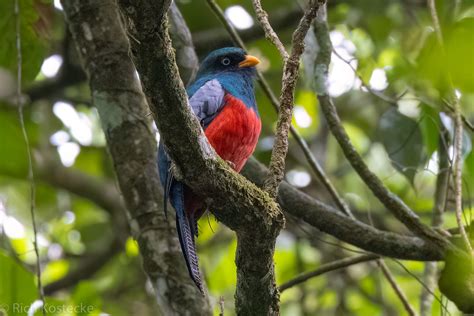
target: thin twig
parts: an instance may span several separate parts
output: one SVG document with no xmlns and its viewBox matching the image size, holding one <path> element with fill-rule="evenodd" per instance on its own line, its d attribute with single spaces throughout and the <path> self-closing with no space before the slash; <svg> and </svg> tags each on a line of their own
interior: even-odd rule
<svg viewBox="0 0 474 316">
<path fill-rule="evenodd" d="M 321 107 L 330 127 L 331 131 L 337 140 L 347 159 L 355 170 L 373 193 L 395 216 L 397 218 L 416 234 L 426 240 L 434 243 L 443 249 L 449 248 L 451 243 L 427 226 L 422 223 L 417 215 L 397 196 L 390 191 L 383 183 L 368 167 L 354 147 L 347 133 L 342 125 L 331 98 L 327 95 L 318 95 Z"/>
<path fill-rule="evenodd" d="M 436 295 L 436 293 L 429 288 L 420 278 L 409 270 L 399 259 L 390 258 L 395 262 L 408 274 L 412 277 L 427 291 L 438 301 L 443 311 L 447 313 L 449 315 L 451 315 L 448 309 L 447 308 L 446 304 L 444 304 L 441 298 Z"/>
<path fill-rule="evenodd" d="M 351 62 L 342 57 L 337 51 L 333 48 L 332 52 L 342 61 L 347 64 L 358 78 L 360 80 L 361 84 L 369 93 L 382 100 L 392 105 L 397 105 L 397 100 L 390 97 L 371 88 L 364 80 L 360 74 L 351 63 Z"/>
<path fill-rule="evenodd" d="M 472 123 L 463 115 L 462 114 L 462 119 L 464 123 L 465 126 L 472 132 L 474 132 L 474 127 L 473 123 Z M 454 107 L 450 104 L 448 100 L 443 99 L 443 103 L 448 109 L 454 113 L 455 111 Z"/>
<path fill-rule="evenodd" d="M 268 15 L 266 11 L 262 7 L 260 0 L 252 0 L 252 2 L 257 18 L 265 33 L 265 37 L 269 40 L 275 45 L 279 52 L 284 62 L 288 61 L 289 55 L 280 39 L 272 27 L 268 19 Z"/>
<path fill-rule="evenodd" d="M 456 97 L 454 114 L 455 118 L 454 156 L 454 179 L 455 211 L 457 223 L 460 229 L 460 232 L 466 248 L 472 255 L 473 249 L 470 243 L 469 238 L 464 228 L 464 225 L 462 217 L 463 215 L 462 192 L 462 177 L 463 161 L 462 152 L 463 130 L 463 126 L 462 119 L 460 114 L 460 110 L 459 99 Z"/>
<path fill-rule="evenodd" d="M 228 36 L 227 31 L 219 25 L 219 26 L 210 29 L 193 32 L 192 36 L 193 40 L 194 46 L 198 54 L 212 50 L 214 48 L 224 47 L 232 44 L 232 40 Z M 297 7 L 289 8 L 285 5 L 280 8 L 269 12 L 270 21 L 275 31 L 285 31 L 291 28 L 295 27 L 303 11 Z M 239 30 L 239 34 L 245 42 L 249 42 L 263 38 L 265 34 L 260 24 L 256 23 L 251 28 Z"/>
<path fill-rule="evenodd" d="M 45 301 L 41 277 L 41 268 L 40 261 L 37 238 L 37 228 L 35 214 L 35 207 L 36 193 L 35 180 L 33 170 L 33 166 L 32 157 L 29 140 L 25 125 L 23 112 L 22 89 L 22 55 L 21 34 L 20 11 L 19 0 L 15 0 L 14 8 L 14 12 L 16 20 L 16 38 L 17 60 L 17 80 L 16 99 L 20 124 L 27 152 L 28 166 L 28 180 L 30 184 L 30 212 L 33 230 L 33 245 L 36 258 L 36 265 L 38 284 L 38 296 L 42 303 L 41 307 L 43 315 L 46 315 L 45 306 Z"/>
<path fill-rule="evenodd" d="M 382 260 L 377 260 L 377 264 L 381 269 L 384 275 L 389 282 L 391 286 L 402 303 L 404 307 L 408 314 L 412 316 L 416 315 L 416 313 L 414 309 L 410 304 L 406 296 L 403 292 L 402 290 L 396 282 L 388 267 L 386 265 Z"/>
<path fill-rule="evenodd" d="M 338 260 L 322 265 L 318 268 L 316 270 L 304 273 L 286 282 L 279 286 L 279 291 L 282 292 L 290 288 L 300 284 L 310 279 L 328 272 L 344 268 L 360 263 L 375 260 L 381 257 L 377 255 L 373 254 L 361 254 L 363 255 L 354 256 Z"/>
<path fill-rule="evenodd" d="M 407 311 L 408 315 L 415 315 L 415 313 L 414 309 L 409 303 L 406 297 L 394 278 L 385 262 L 381 257 L 380 259 L 376 261 L 377 265 L 382 271 L 382 273 L 384 277 L 389 283 Z M 368 214 L 369 216 L 369 221 L 372 226 L 374 226 L 372 219 L 370 211 Z"/>
<path fill-rule="evenodd" d="M 309 148 L 308 144 L 293 126 L 290 126 L 290 132 L 301 148 L 312 170 L 313 171 L 329 193 L 340 210 L 345 214 L 352 217 L 351 211 L 339 195 L 329 179 Z M 224 13 L 217 3 L 213 0 L 206 0 L 209 6 L 224 26 L 235 44 L 246 50 L 246 47 L 240 36 L 229 21 L 225 17 Z M 257 77 L 259 85 L 277 112 L 279 111 L 280 105 L 277 98 L 270 87 L 270 86 L 260 71 L 257 71 Z"/>
<path fill-rule="evenodd" d="M 438 16 L 436 11 L 436 7 L 435 0 L 428 0 L 428 5 L 430 12 L 431 17 L 436 36 L 439 43 L 444 48 L 444 44 L 443 37 Z"/>
<path fill-rule="evenodd" d="M 290 56 L 285 62 L 282 79 L 282 88 L 280 98 L 280 109 L 278 113 L 277 129 L 275 135 L 275 139 L 269 167 L 269 174 L 264 183 L 264 188 L 274 199 L 277 195 L 279 186 L 284 177 L 285 165 L 285 160 L 288 149 L 288 133 L 291 125 L 294 97 L 294 92 L 299 72 L 300 57 L 304 51 L 304 39 L 311 25 L 311 23 L 316 16 L 320 5 L 319 1 L 311 0 L 307 9 L 292 37 L 292 50 Z"/>
<path fill-rule="evenodd" d="M 462 150 L 463 128 L 463 124 L 460 107 L 459 98 L 455 92 L 451 75 L 448 71 L 447 75 L 452 97 L 454 100 L 454 170 L 453 174 L 454 180 L 455 212 L 457 223 L 460 229 L 460 233 L 466 250 L 472 255 L 473 249 L 470 243 L 469 238 L 464 228 L 462 217 L 463 212 L 462 197 L 462 175 L 463 163 Z M 442 31 L 440 26 L 439 19 L 437 14 L 435 0 L 428 0 L 428 4 L 437 39 L 441 48 L 441 53 L 444 60 L 448 60 L 446 56 Z"/>
<path fill-rule="evenodd" d="M 291 125 L 290 130 L 292 135 L 303 151 L 303 153 L 309 164 L 311 168 L 316 175 L 318 179 L 323 185 L 326 189 L 332 198 L 334 202 L 340 211 L 349 217 L 354 218 L 354 217 L 349 207 L 341 197 L 321 166 L 315 158 L 305 140 L 297 133 L 296 129 Z"/>
<path fill-rule="evenodd" d="M 220 296 L 219 299 L 219 316 L 224 316 L 224 312 L 225 310 L 224 306 L 225 302 L 224 296 Z"/>
</svg>

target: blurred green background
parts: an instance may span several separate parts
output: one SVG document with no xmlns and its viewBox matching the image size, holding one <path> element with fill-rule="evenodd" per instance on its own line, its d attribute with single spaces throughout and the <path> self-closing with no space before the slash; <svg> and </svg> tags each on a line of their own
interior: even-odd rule
<svg viewBox="0 0 474 316">
<path fill-rule="evenodd" d="M 88 86 L 66 29 L 59 1 L 20 0 L 24 107 L 25 123 L 35 163 L 37 233 L 43 284 L 47 287 L 47 302 L 52 315 L 156 315 L 151 287 L 142 271 L 137 246 L 120 219 L 113 216 L 114 212 L 86 197 L 72 193 L 71 182 L 57 180 L 67 171 L 89 176 L 103 184 L 97 187 L 117 195 L 113 171 L 96 110 L 91 106 Z M 474 3 L 470 1 L 436 1 L 445 43 L 445 56 L 436 40 L 426 2 L 421 0 L 359 1 L 330 1 L 327 13 L 334 50 L 329 76 L 329 88 L 349 136 L 372 170 L 427 223 L 431 222 L 438 157 L 438 139 L 442 127 L 452 134 L 453 124 L 448 98 L 450 76 L 461 103 L 463 115 L 472 123 L 474 118 Z M 16 313 L 10 309 L 9 315 L 24 315 L 37 296 L 34 270 L 36 258 L 33 248 L 26 149 L 15 104 L 17 57 L 15 45 L 15 21 L 13 0 L 0 1 L 0 312 L 15 301 L 23 307 Z M 364 263 L 323 275 L 283 292 L 281 296 L 281 315 L 405 315 L 402 305 L 375 264 Z M 404 229 L 371 194 L 346 161 L 321 116 L 312 86 L 311 56 L 315 49 L 309 38 L 295 97 L 294 125 L 308 143 L 340 193 L 359 219 L 382 229 L 405 233 Z M 277 283 L 281 284 L 302 272 L 315 268 L 324 263 L 350 255 L 358 250 L 289 217 L 286 228 L 278 238 L 275 256 Z M 211 298 L 217 314 L 219 297 L 224 297 L 226 315 L 233 315 L 233 298 L 236 280 L 234 257 L 236 242 L 233 233 L 210 216 L 204 216 L 200 223 L 198 246 L 200 261 Z M 182 0 L 177 2 L 192 32 L 200 58 L 215 47 L 216 43 L 230 43 L 221 25 L 203 1 Z M 288 182 L 313 196 L 330 203 L 331 199 L 311 172 L 298 145 L 290 139 L 286 178 Z M 276 93 L 280 91 L 282 62 L 276 49 L 261 36 L 248 36 L 249 52 L 262 60 L 260 68 Z M 419 262 L 401 262 L 408 272 L 397 262 L 387 259 L 387 263 L 412 305 L 419 310 L 424 264 Z M 262 2 L 284 43 L 288 44 L 301 11 L 297 1 L 274 0 Z M 255 155 L 262 163 L 269 163 L 277 114 L 258 87 L 257 99 L 264 127 Z M 464 220 L 471 222 L 474 184 L 474 153 L 472 149 L 472 129 L 466 126 L 463 140 Z M 244 33 L 258 28 L 250 1 L 218 1 L 236 27 Z M 459 314 L 455 306 L 434 289 L 433 315 Z M 456 227 L 450 190 L 444 228 Z M 64 287 L 60 281 L 81 269 L 88 272 Z M 88 310 L 73 309 L 79 305 L 92 308 Z M 60 285 L 51 291 L 51 284 Z"/>
</svg>

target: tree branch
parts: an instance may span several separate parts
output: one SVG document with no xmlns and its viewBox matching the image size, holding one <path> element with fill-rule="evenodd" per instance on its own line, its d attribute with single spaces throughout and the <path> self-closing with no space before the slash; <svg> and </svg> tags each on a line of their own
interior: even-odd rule
<svg viewBox="0 0 474 316">
<path fill-rule="evenodd" d="M 462 177 L 463 161 L 462 153 L 463 131 L 463 124 L 459 99 L 454 90 L 453 83 L 449 70 L 447 74 L 451 97 L 454 99 L 454 104 L 453 108 L 454 114 L 454 173 L 453 171 L 454 185 L 455 209 L 456 220 L 459 227 L 464 247 L 472 257 L 474 256 L 472 247 L 468 236 L 465 230 L 462 217 L 463 213 L 462 196 Z M 447 60 L 444 45 L 443 35 L 442 32 L 437 14 L 435 0 L 428 0 L 428 4 L 436 36 L 441 49 L 441 53 L 445 60 Z"/>
<path fill-rule="evenodd" d="M 408 315 L 412 316 L 416 315 L 416 313 L 414 309 L 410 304 L 406 296 L 402 290 L 396 282 L 392 274 L 389 269 L 386 265 L 383 260 L 379 260 L 378 259 L 377 264 L 381 269 L 385 277 L 388 281 L 392 288 L 395 292 L 397 296 L 400 300 L 405 309 L 408 314 Z"/>
<path fill-rule="evenodd" d="M 285 168 L 285 160 L 288 149 L 288 132 L 291 125 L 294 96 L 294 92 L 299 72 L 300 57 L 304 50 L 304 39 L 317 13 L 320 6 L 320 2 L 315 0 L 311 0 L 292 37 L 292 48 L 291 53 L 287 59 L 285 54 L 282 54 L 285 62 L 282 80 L 282 88 L 280 98 L 280 106 L 278 114 L 277 128 L 269 167 L 270 173 L 264 184 L 265 190 L 269 192 L 272 197 L 276 197 L 279 185 L 283 179 Z M 268 37 L 275 39 L 276 33 L 267 33 Z M 280 41 L 276 40 L 276 46 L 284 49 Z M 262 18 L 261 24 L 269 23 L 266 19 Z M 270 25 L 264 30 L 268 32 L 268 28 L 272 31 Z M 254 6 L 258 7 L 258 1 L 255 1 Z"/>
<path fill-rule="evenodd" d="M 70 86 L 75 85 L 82 82 L 86 80 L 86 76 L 83 70 L 75 66 L 71 66 L 63 65 L 57 77 L 45 79 L 33 85 L 26 90 L 25 93 L 28 97 L 30 102 L 34 102 L 42 99 L 53 98 L 60 94 L 58 92 Z"/>
<path fill-rule="evenodd" d="M 295 139 L 302 150 L 309 165 L 312 170 L 330 194 L 336 204 L 342 212 L 349 216 L 352 216 L 350 211 L 346 204 L 340 197 L 331 182 L 314 156 L 305 140 L 291 124 L 290 126 L 290 132 Z M 242 39 L 230 22 L 226 18 L 222 10 L 214 0 L 207 0 L 207 3 L 222 23 L 231 37 L 234 43 L 245 50 L 247 50 Z M 257 70 L 258 83 L 270 101 L 276 111 L 278 112 L 280 105 L 278 100 L 261 72 Z"/>
<path fill-rule="evenodd" d="M 328 272 L 344 268 L 360 263 L 375 260 L 379 258 L 379 256 L 374 254 L 362 254 L 364 255 L 355 256 L 338 260 L 321 265 L 320 267 L 313 271 L 307 272 L 300 275 L 291 280 L 288 281 L 279 286 L 280 293 L 290 288 L 305 282 L 310 279 Z"/>
<path fill-rule="evenodd" d="M 213 49 L 229 46 L 233 44 L 234 40 L 229 37 L 229 33 L 224 30 L 220 27 L 195 32 L 192 34 L 194 45 L 198 54 L 200 55 L 208 52 Z M 293 26 L 296 26 L 303 12 L 299 3 L 291 3 L 294 5 L 290 8 L 285 5 L 273 11 L 269 12 L 269 21 L 275 31 L 283 31 Z M 265 33 L 259 24 L 254 24 L 251 28 L 240 30 L 236 33 L 243 41 L 248 42 L 260 39 L 265 36 Z M 331 0 L 328 4 L 329 7 L 335 7 L 343 2 L 340 0 Z"/>
<path fill-rule="evenodd" d="M 71 38 L 70 32 L 66 29 L 61 45 L 63 62 L 56 76 L 52 78 L 48 78 L 40 81 L 27 88 L 24 92 L 28 97 L 31 103 L 43 99 L 53 99 L 62 96 L 62 91 L 66 88 L 80 83 L 85 81 L 87 77 L 78 60 L 78 56 L 73 42 Z"/>
<path fill-rule="evenodd" d="M 123 249 L 123 244 L 118 239 L 114 239 L 110 245 L 102 252 L 96 255 L 90 257 L 83 260 L 78 264 L 78 268 L 70 271 L 67 275 L 60 279 L 54 282 L 48 284 L 44 286 L 44 291 L 46 295 L 51 295 L 56 292 L 63 289 L 69 288 L 75 285 L 82 280 L 90 278 L 92 276 L 108 263 L 113 257 Z"/>
<path fill-rule="evenodd" d="M 98 109 L 103 129 L 106 136 L 108 149 L 112 157 L 120 188 L 132 220 L 131 225 L 138 242 L 143 259 L 144 269 L 154 285 L 160 309 L 167 315 L 184 314 L 191 311 L 197 315 L 210 315 L 206 299 L 200 296 L 190 280 L 180 254 L 177 238 L 165 219 L 160 206 L 162 202 L 156 164 L 156 145 L 147 118 L 147 105 L 135 73 L 135 69 L 129 57 L 129 45 L 114 1 L 106 0 L 99 3 L 91 0 L 63 0 L 62 2 L 70 30 L 89 78 L 93 102 Z"/>
<path fill-rule="evenodd" d="M 197 120 L 191 111 L 183 84 L 178 74 L 167 27 L 166 12 L 170 1 L 143 1 L 137 4 L 135 1 L 121 0 L 120 4 L 127 19 L 128 28 L 132 39 L 132 51 L 140 77 L 163 142 L 177 167 L 177 176 L 202 197 L 211 208 L 217 219 L 236 231 L 238 240 L 236 257 L 237 271 L 236 312 L 242 314 L 278 314 L 278 293 L 274 282 L 273 255 L 276 237 L 284 223 L 284 218 L 277 204 L 264 192 L 230 169 L 228 165 L 218 157 L 210 146 Z"/>
<path fill-rule="evenodd" d="M 115 186 L 112 182 L 103 181 L 95 177 L 73 169 L 65 167 L 51 157 L 48 157 L 46 153 L 35 154 L 36 170 L 39 179 L 53 186 L 63 189 L 90 200 L 110 214 L 111 218 L 121 220 L 124 224 L 120 226 L 125 229 L 126 225 L 126 211 L 125 206 L 121 197 Z"/>
<path fill-rule="evenodd" d="M 431 243 L 429 243 L 418 237 L 411 237 L 389 232 L 382 231 L 356 220 L 342 214 L 331 207 L 317 200 L 302 192 L 283 181 L 279 190 L 278 200 L 281 207 L 286 214 L 293 216 L 304 221 L 314 227 L 343 241 L 370 252 L 383 256 L 408 260 L 429 261 L 443 260 L 444 256 L 444 252 Z M 242 174 L 255 183 L 260 186 L 269 171 L 261 164 L 254 159 L 250 159 L 244 168 Z"/>
<path fill-rule="evenodd" d="M 470 122 L 468 118 L 465 117 L 467 116 L 461 115 L 462 119 L 463 122 L 466 128 L 470 130 L 471 133 L 474 132 L 474 127 L 473 123 Z M 447 100 L 443 100 L 443 104 L 452 112 L 454 113 L 454 108 Z"/>
<path fill-rule="evenodd" d="M 232 45 L 232 41 L 229 37 L 228 33 L 220 27 L 210 29 L 193 33 L 193 39 L 196 49 L 199 54 L 207 52 L 213 49 Z M 296 25 L 301 16 L 302 12 L 298 5 L 293 8 L 289 9 L 287 8 L 275 10 L 274 12 L 270 12 L 270 22 L 276 30 L 284 30 L 294 25 Z M 265 34 L 261 27 L 257 24 L 248 29 L 238 31 L 238 35 L 246 42 L 256 40 L 265 36 Z"/>
<path fill-rule="evenodd" d="M 117 189 L 113 183 L 100 180 L 97 178 L 73 169 L 65 167 L 48 155 L 49 152 L 39 153 L 37 152 L 35 156 L 36 167 L 35 171 L 39 180 L 56 187 L 70 192 L 78 196 L 89 200 L 94 203 L 108 213 L 113 224 L 114 239 L 104 252 L 95 255 L 80 262 L 77 269 L 71 271 L 64 277 L 45 286 L 44 291 L 46 295 L 51 295 L 55 292 L 73 286 L 83 279 L 89 278 L 97 272 L 114 257 L 114 255 L 121 251 L 125 242 L 129 235 L 129 227 L 126 218 L 126 210 L 121 196 Z"/>
<path fill-rule="evenodd" d="M 276 33 L 273 29 L 268 19 L 268 15 L 262 7 L 260 0 L 251 0 L 258 20 L 265 33 L 265 37 L 277 48 L 284 62 L 286 62 L 288 59 L 290 57 L 283 44 Z"/>
<path fill-rule="evenodd" d="M 448 241 L 429 227 L 423 224 L 415 213 L 397 196 L 388 190 L 380 179 L 370 170 L 354 147 L 341 122 L 331 98 L 327 91 L 327 77 L 332 50 L 332 46 L 329 36 L 328 29 L 323 27 L 314 27 L 316 39 L 320 48 L 315 65 L 315 88 L 321 108 L 330 129 L 337 141 L 347 159 L 355 170 L 373 193 L 393 214 L 397 218 L 416 234 L 430 242 L 432 242 L 442 249 L 448 248 L 453 246 Z M 326 20 L 326 16 L 321 16 L 317 18 Z"/>
<path fill-rule="evenodd" d="M 175 2 L 172 3 L 168 12 L 168 16 L 170 23 L 170 34 L 176 53 L 176 60 L 179 70 L 180 76 L 184 83 L 187 83 L 193 80 L 198 70 L 199 63 L 193 44 L 190 30 L 189 29 Z"/>
</svg>

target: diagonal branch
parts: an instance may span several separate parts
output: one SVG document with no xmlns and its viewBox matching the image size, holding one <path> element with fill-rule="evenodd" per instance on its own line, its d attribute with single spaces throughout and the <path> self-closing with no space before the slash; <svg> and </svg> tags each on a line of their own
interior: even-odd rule
<svg viewBox="0 0 474 316">
<path fill-rule="evenodd" d="M 265 37 L 276 46 L 276 47 L 285 63 L 288 59 L 290 57 L 283 44 L 276 33 L 273 29 L 268 19 L 268 15 L 266 11 L 262 7 L 260 0 L 251 0 L 258 20 L 265 33 Z"/>
<path fill-rule="evenodd" d="M 122 229 L 126 229 L 126 211 L 125 206 L 119 192 L 113 182 L 103 180 L 71 168 L 64 167 L 60 162 L 55 160 L 49 156 L 47 152 L 42 152 L 35 155 L 36 171 L 38 179 L 51 185 L 68 191 L 78 196 L 88 199 L 110 214 L 111 218 L 123 224 L 118 225 Z"/>
<path fill-rule="evenodd" d="M 286 182 L 282 182 L 279 192 L 278 199 L 279 203 L 286 214 L 300 219 L 323 232 L 331 235 L 336 238 L 365 250 L 382 256 L 393 257 L 407 260 L 430 261 L 443 260 L 444 254 L 438 247 L 417 237 L 406 236 L 394 233 L 379 230 L 373 227 L 342 214 L 331 207 L 313 198 L 293 187 Z M 254 159 L 250 159 L 242 171 L 243 175 L 250 179 L 258 185 L 262 185 L 264 178 L 268 175 L 268 170 Z"/>
<path fill-rule="evenodd" d="M 193 40 L 198 54 L 209 51 L 214 48 L 218 48 L 232 45 L 232 40 L 230 40 L 226 30 L 221 27 L 215 27 L 210 29 L 194 32 L 193 33 Z M 270 22 L 276 31 L 289 29 L 291 27 L 296 26 L 299 18 L 301 17 L 302 11 L 297 5 L 292 8 L 286 6 L 270 12 Z M 259 39 L 265 36 L 265 33 L 259 24 L 254 24 L 253 26 L 247 29 L 243 29 L 238 31 L 239 36 L 245 41 L 248 42 Z"/>
<path fill-rule="evenodd" d="M 314 30 L 315 35 L 320 34 L 318 45 L 320 50 L 316 57 L 315 64 L 316 66 L 315 73 L 325 73 L 327 68 L 324 66 L 329 66 L 331 55 L 333 51 L 332 45 L 329 38 L 329 28 L 327 22 L 327 13 L 325 5 L 320 11 L 315 21 Z M 404 294 L 399 287 L 385 263 L 383 259 L 377 260 L 377 264 L 381 269 L 384 276 L 392 287 L 405 308 L 410 315 L 414 315 L 413 309 L 406 299 Z M 326 83 L 323 76 L 319 76 L 320 81 L 316 85 L 316 91 L 325 93 Z M 321 41 L 321 37 L 325 39 L 325 41 Z"/>
<path fill-rule="evenodd" d="M 321 108 L 330 129 L 337 141 L 347 159 L 354 169 L 376 197 L 392 212 L 392 214 L 408 227 L 412 232 L 426 240 L 435 244 L 443 250 L 451 246 L 449 241 L 421 222 L 419 218 L 400 198 L 386 188 L 383 183 L 367 166 L 360 155 L 355 149 L 340 120 L 332 100 L 327 91 L 327 75 L 331 58 L 332 46 L 327 27 L 317 27 L 324 25 L 316 23 L 314 30 L 320 48 L 315 65 L 315 74 L 316 90 Z M 319 19 L 326 20 L 326 16 L 318 16 Z"/>
<path fill-rule="evenodd" d="M 197 72 L 199 64 L 198 58 L 195 52 L 190 31 L 175 2 L 173 2 L 170 7 L 168 14 L 170 25 L 170 34 L 176 54 L 176 60 L 181 78 L 185 84 L 193 80 Z"/>
<path fill-rule="evenodd" d="M 352 216 L 351 211 L 339 195 L 322 168 L 314 156 L 305 140 L 291 124 L 290 128 L 290 132 L 302 150 L 309 165 L 312 170 L 332 197 L 335 203 L 342 212 L 349 216 Z M 245 44 L 240 36 L 232 25 L 226 18 L 223 11 L 214 0 L 207 0 L 207 3 L 222 23 L 236 45 L 246 50 Z M 273 92 L 268 83 L 260 71 L 257 70 L 258 83 L 270 101 L 276 111 L 278 112 L 280 107 L 279 101 Z"/>
<path fill-rule="evenodd" d="M 280 106 L 278 114 L 277 128 L 269 167 L 270 173 L 264 184 L 265 190 L 269 192 L 274 199 L 277 195 L 279 185 L 283 179 L 285 167 L 285 160 L 288 149 L 288 133 L 291 125 L 294 96 L 294 92 L 299 72 L 300 57 L 304 50 L 304 39 L 311 25 L 311 23 L 316 16 L 320 5 L 319 1 L 314 0 L 310 1 L 307 9 L 292 37 L 292 50 L 290 55 L 285 61 L 282 79 L 282 88 L 280 98 Z M 271 34 L 267 36 L 273 37 Z"/>
<path fill-rule="evenodd" d="M 474 126 L 465 115 L 461 114 L 462 120 L 464 124 L 465 127 L 470 130 L 471 133 L 474 132 Z M 449 101 L 445 100 L 443 100 L 443 104 L 452 112 L 454 113 L 455 111 L 454 107 L 451 105 Z"/>
<path fill-rule="evenodd" d="M 410 304 L 405 294 L 401 288 L 396 282 L 394 277 L 388 267 L 383 260 L 379 260 L 378 259 L 377 264 L 381 269 L 383 274 L 388 281 L 395 293 L 402 303 L 408 315 L 412 316 L 416 315 L 416 313 L 413 308 Z"/>
<path fill-rule="evenodd" d="M 463 128 L 463 124 L 459 98 L 455 92 L 450 72 L 448 70 L 447 76 L 451 97 L 454 102 L 453 108 L 454 116 L 454 172 L 453 170 L 454 186 L 455 210 L 456 220 L 459 227 L 464 247 L 470 255 L 473 255 L 473 250 L 468 236 L 464 228 L 462 216 L 463 212 L 462 197 L 462 175 L 463 163 L 464 161 L 462 156 Z M 428 4 L 436 36 L 441 49 L 441 53 L 445 60 L 447 60 L 442 31 L 437 13 L 435 0 L 428 0 Z"/>
<path fill-rule="evenodd" d="M 51 295 L 57 291 L 72 287 L 84 279 L 88 279 L 100 270 L 117 254 L 123 249 L 123 244 L 118 239 L 114 239 L 105 250 L 93 256 L 81 260 L 77 268 L 68 272 L 63 278 L 45 285 L 44 289 L 45 295 Z"/>
<path fill-rule="evenodd" d="M 307 272 L 300 275 L 291 280 L 288 281 L 279 286 L 280 293 L 290 288 L 298 285 L 310 279 L 329 272 L 336 270 L 341 269 L 360 263 L 379 259 L 379 256 L 372 254 L 363 254 L 360 255 L 342 259 L 324 264 L 319 267 L 313 271 Z"/>
<path fill-rule="evenodd" d="M 197 120 L 190 110 L 186 93 L 176 67 L 175 58 L 168 32 L 166 13 L 171 1 L 143 1 L 139 3 L 127 0 L 121 0 L 120 5 L 125 16 L 131 40 L 133 57 L 163 142 L 176 166 L 177 175 L 210 205 L 215 217 L 232 229 L 236 231 L 238 241 L 236 257 L 237 273 L 236 306 L 236 314 L 278 314 L 279 310 L 278 302 L 279 298 L 274 279 L 273 256 L 276 237 L 284 223 L 283 215 L 278 206 L 266 193 L 231 170 L 227 164 L 218 157 L 210 146 Z"/>
<path fill-rule="evenodd" d="M 62 2 L 70 30 L 89 78 L 93 104 L 98 109 L 108 148 L 113 160 L 117 178 L 131 221 L 130 225 L 138 242 L 143 260 L 144 269 L 154 286 L 159 307 L 164 315 L 179 315 L 191 312 L 196 315 L 210 315 L 207 299 L 199 295 L 189 279 L 179 251 L 178 241 L 159 207 L 162 202 L 156 164 L 156 149 L 155 136 L 150 127 L 150 123 L 147 119 L 147 104 L 139 83 L 135 74 L 135 68 L 129 57 L 129 44 L 124 30 L 122 26 L 115 1 L 109 0 L 98 2 L 91 0 L 63 0 Z"/>
</svg>

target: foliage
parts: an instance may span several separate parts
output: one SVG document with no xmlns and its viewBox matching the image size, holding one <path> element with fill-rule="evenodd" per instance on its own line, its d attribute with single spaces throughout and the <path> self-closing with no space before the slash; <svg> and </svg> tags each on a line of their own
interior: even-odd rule
<svg viewBox="0 0 474 316">
<path fill-rule="evenodd" d="M 449 74 L 460 98 L 463 114 L 470 123 L 474 118 L 474 6 L 465 0 L 456 9 L 449 0 L 437 1 L 445 41 L 446 57 L 442 55 L 431 26 L 430 15 L 424 1 L 330 1 L 328 15 L 334 49 L 355 67 L 357 74 L 333 53 L 330 73 L 330 90 L 349 136 L 372 170 L 426 222 L 430 222 L 434 199 L 440 131 L 442 126 L 452 133 L 451 111 L 449 107 Z M 62 12 L 49 1 L 20 0 L 23 80 L 23 91 L 27 97 L 39 86 L 40 96 L 25 103 L 26 127 L 34 155 L 37 178 L 36 209 L 43 283 L 47 286 L 80 269 L 90 260 L 110 250 L 117 236 L 114 214 L 85 195 L 74 194 L 67 185 L 50 180 L 58 174 L 44 162 L 50 162 L 104 181 L 104 189 L 115 191 L 113 166 L 106 149 L 96 110 L 90 107 L 88 84 L 74 74 L 68 77 L 68 71 L 79 65 L 63 21 Z M 0 1 L 0 225 L 0 312 L 16 303 L 30 306 L 37 298 L 35 275 L 32 271 L 36 259 L 32 249 L 32 232 L 29 204 L 26 151 L 14 102 L 15 79 L 17 65 L 14 1 Z M 129 237 L 110 255 L 99 269 L 58 292 L 47 295 L 48 315 L 98 315 L 103 312 L 115 315 L 154 315 L 156 311 L 153 295 L 142 271 L 136 243 Z M 403 306 L 374 264 L 366 263 L 320 276 L 281 294 L 282 315 L 341 315 L 404 314 Z M 403 228 L 370 193 L 347 163 L 335 141 L 329 134 L 310 83 L 302 78 L 296 92 L 296 108 L 293 124 L 325 167 L 326 173 L 359 219 L 382 229 L 403 232 Z M 358 250 L 290 219 L 287 228 L 278 238 L 275 257 L 277 282 L 282 283 L 301 273 Z M 219 297 L 224 296 L 226 314 L 233 314 L 233 297 L 236 280 L 234 258 L 236 242 L 232 232 L 206 215 L 201 221 L 198 248 L 211 299 L 217 314 Z M 286 180 L 302 190 L 329 203 L 331 199 L 312 175 L 301 151 L 291 138 Z M 200 1 L 179 1 L 179 6 L 195 38 L 203 34 L 225 34 L 217 19 Z M 282 62 L 274 47 L 262 37 L 248 42 L 250 52 L 262 59 L 262 71 L 275 92 L 280 91 Z M 255 157 L 263 163 L 269 163 L 276 114 L 261 90 L 257 89 L 256 93 L 263 126 Z M 386 261 L 412 305 L 418 309 L 422 285 L 413 276 L 422 277 L 423 263 L 403 262 L 412 275 L 390 260 Z M 465 220 L 472 221 L 473 203 L 474 154 L 472 130 L 466 127 L 463 140 Z M 299 9 L 294 1 L 278 0 L 263 3 L 270 16 Z M 44 61 L 52 55 L 62 56 L 62 68 L 51 78 L 47 78 L 40 68 Z M 222 0 L 218 3 L 225 8 L 240 4 L 253 16 L 251 1 Z M 458 312 L 451 302 L 443 306 L 435 299 L 432 313 L 437 314 L 446 308 L 453 316 Z M 452 205 L 448 202 L 444 228 L 456 226 Z M 286 45 L 290 42 L 292 27 L 278 27 L 277 31 Z M 202 55 L 213 48 L 211 42 L 195 43 Z M 92 307 L 91 311 L 73 310 L 79 306 Z M 393 102 L 380 98 L 381 93 Z M 305 72 L 312 70 L 304 63 Z"/>
</svg>

